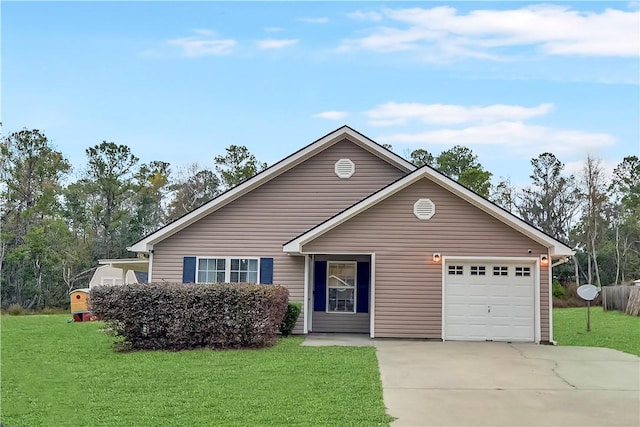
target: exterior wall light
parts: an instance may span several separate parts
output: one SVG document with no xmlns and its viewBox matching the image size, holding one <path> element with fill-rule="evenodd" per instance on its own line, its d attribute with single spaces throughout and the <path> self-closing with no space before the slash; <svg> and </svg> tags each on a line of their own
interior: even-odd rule
<svg viewBox="0 0 640 427">
<path fill-rule="evenodd" d="M 541 266 L 545 266 L 549 265 L 549 259 L 547 255 L 546 254 L 542 254 L 540 257 L 540 260 Z"/>
<path fill-rule="evenodd" d="M 441 257 L 440 253 L 434 253 L 432 257 L 433 262 L 436 263 L 440 263 L 441 259 Z"/>
</svg>

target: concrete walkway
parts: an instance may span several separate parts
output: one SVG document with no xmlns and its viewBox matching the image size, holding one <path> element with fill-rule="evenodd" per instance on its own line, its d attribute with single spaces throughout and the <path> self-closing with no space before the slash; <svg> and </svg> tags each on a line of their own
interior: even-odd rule
<svg viewBox="0 0 640 427">
<path fill-rule="evenodd" d="M 385 403 L 389 414 L 397 418 L 392 426 L 640 426 L 640 358 L 611 349 L 586 347 L 559 347 L 528 344 L 449 342 L 433 342 L 402 340 L 370 340 L 367 336 L 330 334 L 313 335 L 305 341 L 305 345 L 374 345 L 377 349 Z"/>
</svg>

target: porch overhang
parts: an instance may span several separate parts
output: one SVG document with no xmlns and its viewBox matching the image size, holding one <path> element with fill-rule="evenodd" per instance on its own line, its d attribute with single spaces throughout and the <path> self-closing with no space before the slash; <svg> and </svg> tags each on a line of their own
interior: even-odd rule
<svg viewBox="0 0 640 427">
<path fill-rule="evenodd" d="M 143 258 L 131 258 L 127 259 L 102 259 L 97 262 L 102 265 L 107 265 L 111 267 L 121 269 L 127 271 L 138 271 L 149 272 L 149 259 Z"/>
</svg>

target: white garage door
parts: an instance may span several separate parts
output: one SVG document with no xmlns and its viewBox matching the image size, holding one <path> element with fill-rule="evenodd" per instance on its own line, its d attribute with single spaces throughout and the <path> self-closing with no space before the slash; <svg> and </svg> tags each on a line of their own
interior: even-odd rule
<svg viewBox="0 0 640 427">
<path fill-rule="evenodd" d="M 535 310 L 535 263 L 527 262 L 520 263 L 492 261 L 446 261 L 445 268 L 445 340 L 504 341 L 534 341 Z"/>
</svg>

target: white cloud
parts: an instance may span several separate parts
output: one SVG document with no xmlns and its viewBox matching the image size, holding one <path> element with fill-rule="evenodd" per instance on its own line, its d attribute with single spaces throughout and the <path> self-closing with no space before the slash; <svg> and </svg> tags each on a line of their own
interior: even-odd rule
<svg viewBox="0 0 640 427">
<path fill-rule="evenodd" d="M 339 120 L 344 118 L 348 116 L 349 114 L 348 112 L 342 111 L 326 111 L 314 115 L 311 117 L 317 118 L 321 118 L 331 120 Z"/>
<path fill-rule="evenodd" d="M 326 17 L 319 17 L 317 18 L 299 18 L 299 22 L 300 21 L 313 24 L 325 24 L 329 22 L 329 19 Z"/>
<path fill-rule="evenodd" d="M 213 36 L 215 33 L 212 31 L 208 29 L 193 29 L 193 32 L 200 35 L 207 36 Z"/>
<path fill-rule="evenodd" d="M 263 30 L 266 32 L 272 32 L 270 33 L 276 32 L 280 32 L 284 31 L 284 29 L 280 27 L 267 27 Z"/>
<path fill-rule="evenodd" d="M 372 33 L 366 37 L 343 40 L 337 51 L 347 52 L 358 50 L 389 52 L 410 50 L 422 52 L 424 60 L 444 61 L 470 57 L 494 60 L 505 60 L 504 48 L 535 46 L 538 51 L 548 55 L 636 57 L 640 55 L 640 12 L 608 9 L 600 13 L 573 10 L 566 6 L 540 5 L 507 10 L 474 10 L 465 15 L 459 14 L 455 8 L 444 6 L 427 9 L 419 8 L 383 9 L 382 14 L 396 26 L 388 25 L 372 29 Z"/>
<path fill-rule="evenodd" d="M 169 40 L 167 43 L 170 45 L 179 47 L 183 55 L 189 57 L 214 56 L 221 56 L 230 54 L 237 43 L 232 39 L 219 39 L 215 37 L 215 33 L 209 30 L 198 29 L 193 31 L 199 35 L 194 36 Z"/>
<path fill-rule="evenodd" d="M 590 133 L 578 130 L 555 129 L 543 126 L 530 125 L 519 121 L 500 121 L 500 122 L 467 127 L 462 129 L 443 129 L 414 133 L 400 133 L 385 135 L 376 138 L 381 142 L 412 146 L 431 144 L 452 145 L 458 144 L 467 146 L 476 145 L 498 145 L 508 150 L 519 154 L 530 155 L 547 151 L 557 154 L 595 152 L 601 149 L 615 144 L 616 140 L 613 136 L 605 133 Z M 503 152 L 503 156 L 508 156 L 507 152 Z"/>
<path fill-rule="evenodd" d="M 347 18 L 348 17 L 355 20 L 370 21 L 375 21 L 373 22 L 381 21 L 383 18 L 382 14 L 372 11 L 356 11 L 351 13 L 347 14 Z"/>
<path fill-rule="evenodd" d="M 300 41 L 296 39 L 264 39 L 257 42 L 258 47 L 262 49 L 279 49 L 296 44 Z"/>
<path fill-rule="evenodd" d="M 515 105 L 496 104 L 487 106 L 476 106 L 468 107 L 459 105 L 437 104 L 405 103 L 388 102 L 377 106 L 371 110 L 364 112 L 370 119 L 369 123 L 375 126 L 388 126 L 405 124 L 412 120 L 417 120 L 429 124 L 448 125 L 470 123 L 485 123 L 503 121 L 524 120 L 548 114 L 554 108 L 553 104 L 547 103 L 541 104 L 535 107 L 526 107 Z"/>
</svg>

